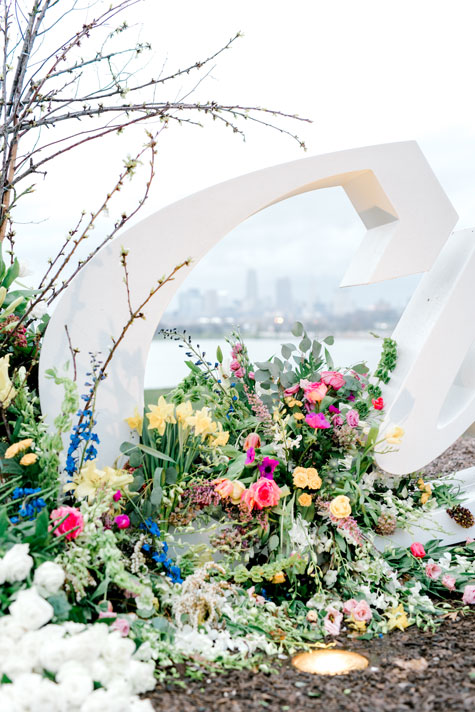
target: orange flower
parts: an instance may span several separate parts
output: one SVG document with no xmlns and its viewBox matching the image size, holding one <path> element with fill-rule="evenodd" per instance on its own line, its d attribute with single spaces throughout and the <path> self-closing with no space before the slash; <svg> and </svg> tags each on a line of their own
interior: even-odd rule
<svg viewBox="0 0 475 712">
<path fill-rule="evenodd" d="M 293 483 L 295 487 L 302 488 L 306 487 L 308 484 L 308 479 L 307 472 L 306 468 L 301 467 L 297 467 L 293 473 Z"/>
<path fill-rule="evenodd" d="M 307 468 L 308 485 L 309 489 L 316 490 L 320 489 L 322 485 L 322 481 L 315 468 Z"/>
<path fill-rule="evenodd" d="M 312 503 L 312 497 L 311 495 L 306 493 L 302 493 L 298 498 L 298 502 L 301 506 L 306 507 L 310 506 Z"/>
<path fill-rule="evenodd" d="M 272 579 L 272 583 L 279 584 L 279 583 L 283 583 L 285 580 L 285 574 L 283 571 L 279 571 L 274 575 Z"/>
<path fill-rule="evenodd" d="M 20 461 L 20 465 L 27 466 L 34 464 L 37 460 L 39 456 L 35 453 L 28 453 L 23 456 Z"/>
</svg>

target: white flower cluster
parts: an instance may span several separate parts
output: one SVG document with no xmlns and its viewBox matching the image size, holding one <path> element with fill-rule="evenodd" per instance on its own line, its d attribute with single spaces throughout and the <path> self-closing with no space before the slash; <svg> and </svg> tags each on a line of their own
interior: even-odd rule
<svg viewBox="0 0 475 712">
<path fill-rule="evenodd" d="M 70 622 L 59 624 L 50 624 L 55 612 L 52 606 L 45 598 L 58 592 L 64 581 L 64 570 L 54 562 L 45 562 L 35 570 L 33 587 L 20 590 L 9 608 L 9 615 L 0 616 L 0 674 L 12 681 L 0 686 L 0 711 L 5 712 L 61 712 L 66 705 L 69 712 L 153 712 L 150 702 L 139 700 L 137 695 L 155 688 L 154 662 L 142 662 L 134 658 L 135 643 L 103 623 L 87 625 Z M 32 569 L 33 562 L 26 544 L 13 546 L 0 562 L 3 582 L 23 581 Z M 94 689 L 96 682 L 103 687 Z"/>
</svg>

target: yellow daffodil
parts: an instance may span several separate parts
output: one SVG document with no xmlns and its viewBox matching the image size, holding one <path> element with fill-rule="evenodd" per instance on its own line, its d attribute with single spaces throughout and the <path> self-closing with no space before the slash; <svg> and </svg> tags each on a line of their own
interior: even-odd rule
<svg viewBox="0 0 475 712">
<path fill-rule="evenodd" d="M 388 630 L 390 631 L 396 628 L 402 631 L 412 624 L 408 621 L 407 614 L 404 609 L 402 604 L 399 604 L 398 606 L 389 610 L 385 614 L 388 618 Z"/>
<path fill-rule="evenodd" d="M 217 424 L 213 422 L 209 414 L 209 408 L 203 407 L 202 409 L 195 412 L 196 413 L 185 420 L 187 424 L 194 428 L 195 434 L 196 436 L 201 435 L 203 438 L 216 432 L 217 428 Z"/>
<path fill-rule="evenodd" d="M 20 465 L 27 466 L 29 466 L 33 464 L 37 461 L 38 457 L 39 456 L 35 453 L 27 453 L 22 457 L 20 461 Z"/>
<path fill-rule="evenodd" d="M 399 445 L 405 432 L 404 429 L 398 426 L 395 426 L 385 433 L 385 438 L 388 444 Z"/>
<path fill-rule="evenodd" d="M 143 418 L 140 414 L 137 407 L 135 407 L 133 416 L 124 420 L 129 426 L 132 430 L 136 430 L 140 435 L 142 435 L 143 423 Z"/>
<path fill-rule="evenodd" d="M 175 424 L 176 420 L 174 416 L 174 405 L 168 403 L 163 396 L 160 396 L 157 405 L 148 405 L 150 412 L 145 414 L 149 421 L 148 429 L 156 429 L 161 436 L 164 434 L 167 423 Z"/>
<path fill-rule="evenodd" d="M 99 489 L 108 488 L 112 491 L 120 489 L 125 491 L 130 483 L 132 483 L 134 478 L 132 474 L 123 470 L 106 467 L 102 470 L 96 466 L 96 460 L 90 460 L 81 468 L 80 472 L 75 474 L 72 482 L 65 485 L 64 491 L 73 491 L 76 498 L 81 499 L 87 497 L 89 502 L 93 501 Z"/>
<path fill-rule="evenodd" d="M 8 372 L 10 355 L 9 354 L 0 358 L 0 405 L 4 408 L 8 408 L 17 393 L 10 379 Z"/>
<path fill-rule="evenodd" d="M 229 439 L 229 432 L 222 431 L 221 424 L 219 424 L 218 432 L 214 437 L 210 438 L 210 444 L 214 447 L 225 446 Z"/>
<path fill-rule="evenodd" d="M 20 453 L 28 449 L 33 444 L 33 439 L 29 438 L 17 442 L 9 446 L 5 452 L 4 459 L 9 459 L 14 457 Z"/>
<path fill-rule="evenodd" d="M 427 486 L 425 490 L 421 496 L 420 502 L 422 506 L 423 505 L 431 498 L 432 492 L 430 486 Z"/>
<path fill-rule="evenodd" d="M 366 632 L 366 622 L 363 620 L 356 620 L 352 617 L 351 616 L 351 621 L 349 624 L 350 628 L 351 628 L 361 634 Z"/>
<path fill-rule="evenodd" d="M 176 407 L 176 415 L 178 422 L 182 425 L 186 425 L 187 420 L 193 413 L 193 409 L 192 405 L 190 401 L 187 401 L 180 404 Z"/>
</svg>

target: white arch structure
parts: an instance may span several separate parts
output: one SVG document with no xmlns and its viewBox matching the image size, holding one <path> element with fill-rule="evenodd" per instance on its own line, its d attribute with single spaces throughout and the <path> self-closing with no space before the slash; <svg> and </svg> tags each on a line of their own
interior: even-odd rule
<svg viewBox="0 0 475 712">
<path fill-rule="evenodd" d="M 196 263 L 231 230 L 255 213 L 297 194 L 328 187 L 342 186 L 368 231 L 342 280 L 342 286 L 371 283 L 427 271 L 394 333 L 400 352 L 400 362 L 385 396 L 388 405 L 386 425 L 402 425 L 407 433 L 398 452 L 380 457 L 379 464 L 392 473 L 410 472 L 420 468 L 446 449 L 475 419 L 475 352 L 470 351 L 475 334 L 470 307 L 475 279 L 475 244 L 471 230 L 449 236 L 458 216 L 415 141 L 360 148 L 307 158 L 261 170 L 213 186 L 168 206 L 134 226 L 103 248 L 72 282 L 57 304 L 44 339 L 40 362 L 40 393 L 43 412 L 52 421 L 61 406 L 62 392 L 44 376 L 47 369 L 71 360 L 65 324 L 74 347 L 80 350 L 76 359 L 78 387 L 87 380 L 90 352 L 107 353 L 129 315 L 120 259 L 121 247 L 129 250 L 128 262 L 132 305 L 141 303 L 160 276 L 167 274 L 178 264 L 191 256 L 193 263 L 179 272 L 175 281 L 160 289 L 147 306 L 146 320 L 136 320 L 115 354 L 107 377 L 98 390 L 96 415 L 101 443 L 99 460 L 109 465 L 118 454 L 121 442 L 132 438 L 124 419 L 142 406 L 145 364 L 157 324 L 174 294 Z"/>
</svg>

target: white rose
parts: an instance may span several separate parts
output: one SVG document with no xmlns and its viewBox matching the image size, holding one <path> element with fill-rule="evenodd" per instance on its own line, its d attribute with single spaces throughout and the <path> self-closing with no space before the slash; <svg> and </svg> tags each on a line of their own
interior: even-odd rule
<svg viewBox="0 0 475 712">
<path fill-rule="evenodd" d="M 48 679 L 43 678 L 39 689 L 38 694 L 34 700 L 34 705 L 31 704 L 33 700 L 30 700 L 31 709 L 35 712 L 62 712 L 63 708 L 62 703 L 62 698 L 60 686 Z"/>
<path fill-rule="evenodd" d="M 4 687 L 12 687 L 13 698 L 18 705 L 18 709 L 25 710 L 31 709 L 32 701 L 35 700 L 39 692 L 42 680 L 42 675 L 37 673 L 27 672 L 29 673 L 23 673 L 17 676 L 12 686 L 8 685 Z M 11 708 L 7 707 L 4 709 L 9 710 Z M 3 706 L 0 709 L 4 710 Z"/>
<path fill-rule="evenodd" d="M 90 668 L 91 675 L 93 679 L 97 682 L 99 682 L 102 686 L 107 687 L 114 675 L 114 670 L 101 659 L 98 659 L 93 662 Z"/>
<path fill-rule="evenodd" d="M 26 632 L 26 628 L 21 622 L 9 615 L 4 616 L 0 617 L 0 637 L 4 636 L 10 638 L 15 642 L 19 641 Z"/>
<path fill-rule="evenodd" d="M 20 654 L 14 649 L 3 663 L 2 666 L 2 672 L 8 676 L 11 680 L 15 680 L 20 674 L 32 672 L 32 664 L 29 658 L 23 654 Z"/>
<path fill-rule="evenodd" d="M 46 640 L 40 650 L 39 655 L 41 667 L 52 673 L 56 673 L 65 661 L 66 651 L 65 641 L 62 639 L 54 639 L 52 640 Z"/>
<path fill-rule="evenodd" d="M 104 660 L 107 664 L 115 666 L 115 669 L 125 669 L 134 652 L 136 647 L 134 642 L 127 638 L 122 638 L 119 632 L 115 631 L 109 635 L 106 643 L 103 647 L 101 652 Z"/>
<path fill-rule="evenodd" d="M 154 674 L 155 666 L 153 662 L 146 663 L 133 660 L 128 665 L 126 673 L 128 679 L 132 686 L 132 693 L 141 694 L 154 689 L 156 685 L 156 680 Z"/>
<path fill-rule="evenodd" d="M 64 676 L 59 686 L 60 694 L 64 704 L 65 703 L 77 707 L 81 705 L 93 691 L 94 687 L 93 681 L 87 673 L 84 673 Z"/>
<path fill-rule="evenodd" d="M 53 607 L 39 595 L 34 587 L 20 591 L 17 596 L 16 600 L 9 606 L 10 614 L 29 630 L 35 630 L 41 627 L 50 621 L 54 614 Z"/>
<path fill-rule="evenodd" d="M 130 712 L 154 712 L 154 708 L 152 706 L 151 702 L 148 700 L 133 699 L 135 700 L 131 700 L 130 707 Z"/>
<path fill-rule="evenodd" d="M 0 689 L 0 709 L 5 711 L 12 712 L 23 712 L 24 708 L 17 703 L 14 698 L 14 685 L 6 684 L 8 685 L 3 685 Z"/>
<path fill-rule="evenodd" d="M 102 688 L 94 691 L 85 701 L 80 708 L 80 712 L 130 712 L 130 697 L 124 697 L 122 698 L 113 693 Z"/>
<path fill-rule="evenodd" d="M 29 550 L 29 544 L 16 544 L 4 555 L 2 562 L 2 568 L 5 581 L 12 583 L 22 581 L 27 577 L 33 565 L 33 558 L 28 554 Z"/>
<path fill-rule="evenodd" d="M 57 593 L 63 585 L 65 578 L 65 574 L 62 568 L 57 564 L 51 561 L 47 561 L 42 564 L 36 569 L 33 582 L 40 594 L 46 597 Z"/>
</svg>

